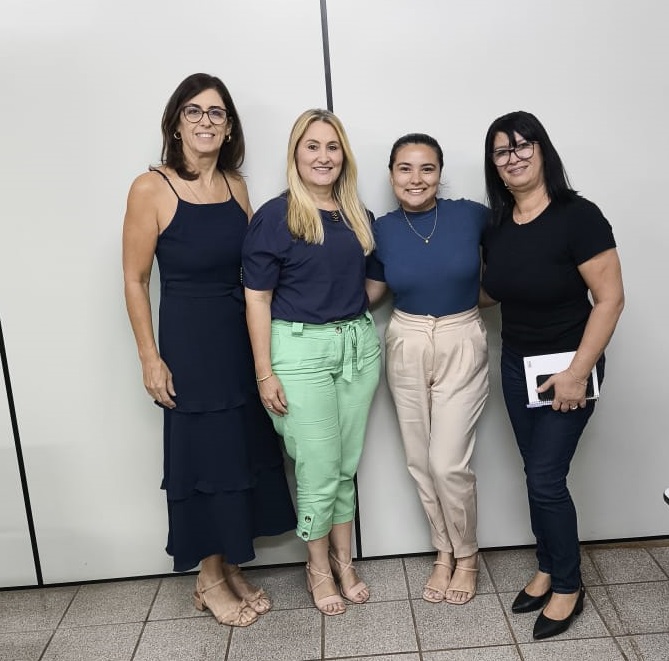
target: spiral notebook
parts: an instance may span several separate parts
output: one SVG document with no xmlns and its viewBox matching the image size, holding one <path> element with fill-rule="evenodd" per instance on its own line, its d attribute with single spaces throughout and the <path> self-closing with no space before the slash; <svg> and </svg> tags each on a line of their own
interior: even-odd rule
<svg viewBox="0 0 669 661">
<path fill-rule="evenodd" d="M 527 357 L 523 357 L 528 397 L 527 408 L 534 408 L 553 404 L 554 389 L 550 388 L 545 393 L 537 393 L 536 388 L 543 384 L 553 374 L 563 371 L 569 367 L 576 352 L 567 352 L 548 354 Z M 588 378 L 586 389 L 586 399 L 595 400 L 599 398 L 599 385 L 596 370 L 594 367 Z"/>
</svg>

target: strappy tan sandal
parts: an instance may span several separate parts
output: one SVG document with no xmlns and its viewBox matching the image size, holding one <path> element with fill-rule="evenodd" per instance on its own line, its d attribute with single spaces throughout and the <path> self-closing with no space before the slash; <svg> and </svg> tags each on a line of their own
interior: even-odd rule
<svg viewBox="0 0 669 661">
<path fill-rule="evenodd" d="M 270 599 L 263 589 L 257 588 L 248 582 L 243 576 L 242 571 L 238 565 L 233 565 L 225 563 L 224 570 L 229 586 L 237 596 L 245 601 L 251 609 L 260 615 L 267 613 L 272 607 L 272 603 Z"/>
<path fill-rule="evenodd" d="M 312 597 L 315 606 L 323 615 L 332 616 L 343 614 L 346 610 L 344 602 L 339 594 L 333 594 L 317 599 L 314 595 L 314 590 L 318 588 L 322 584 L 329 579 L 335 581 L 332 572 L 324 573 L 314 569 L 307 562 L 306 567 L 306 574 L 307 588 Z M 333 612 L 325 610 L 325 606 L 340 604 L 345 607 L 338 611 Z M 316 583 L 312 583 L 312 574 L 321 578 Z"/>
<path fill-rule="evenodd" d="M 422 599 L 430 603 L 442 603 L 445 599 L 445 593 L 448 587 L 443 590 L 432 585 L 428 581 L 423 588 Z M 437 560 L 432 564 L 447 567 L 452 573 L 453 569 L 453 564 Z M 431 595 L 428 590 L 432 592 L 435 596 Z M 449 578 L 449 585 L 450 583 L 450 577 Z"/>
<path fill-rule="evenodd" d="M 360 580 L 348 590 L 345 590 L 341 581 L 343 574 L 348 571 L 355 571 L 352 560 L 348 562 L 341 562 L 330 550 L 329 554 L 331 569 L 340 586 L 341 595 L 347 600 L 353 603 L 362 604 L 369 600 L 369 594 L 365 597 L 359 599 L 359 594 L 364 590 L 369 589 L 366 583 Z"/>
<path fill-rule="evenodd" d="M 466 597 L 464 600 L 456 601 L 445 596 L 444 600 L 449 604 L 456 605 L 463 605 L 471 601 L 476 594 L 476 577 L 475 579 L 473 592 L 465 588 L 458 587 L 453 585 L 455 576 L 458 570 L 471 573 L 478 574 L 479 572 L 479 567 L 466 567 L 456 564 L 451 580 L 447 589 L 446 594 L 450 591 L 465 593 Z"/>
<path fill-rule="evenodd" d="M 208 609 L 219 623 L 237 627 L 245 627 L 255 622 L 259 616 L 254 610 L 249 607 L 243 598 L 236 604 L 224 611 L 216 611 L 214 604 L 207 603 L 206 592 L 221 584 L 226 583 L 226 579 L 223 578 L 206 587 L 202 588 L 199 575 L 196 581 L 196 589 L 194 593 L 194 604 L 196 609 L 200 611 Z"/>
</svg>

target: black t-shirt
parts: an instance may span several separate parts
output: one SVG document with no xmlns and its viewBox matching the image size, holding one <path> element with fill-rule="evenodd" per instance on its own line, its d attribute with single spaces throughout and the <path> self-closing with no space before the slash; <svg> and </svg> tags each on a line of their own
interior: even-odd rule
<svg viewBox="0 0 669 661">
<path fill-rule="evenodd" d="M 501 302 L 502 324 L 502 339 L 511 349 L 525 356 L 576 350 L 581 340 L 592 306 L 588 297 L 588 288 L 578 270 L 578 266 L 600 253 L 616 246 L 611 227 L 597 206 L 585 199 L 577 197 L 572 201 L 560 204 L 553 202 L 532 222 L 521 225 L 514 223 L 511 217 L 505 218 L 499 226 L 488 228 L 484 236 L 484 259 L 486 266 L 482 284 L 488 295 Z"/>
</svg>

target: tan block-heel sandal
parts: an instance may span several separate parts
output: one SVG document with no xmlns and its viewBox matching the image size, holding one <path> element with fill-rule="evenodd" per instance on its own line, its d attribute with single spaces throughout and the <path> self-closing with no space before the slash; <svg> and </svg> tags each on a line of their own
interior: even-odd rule
<svg viewBox="0 0 669 661">
<path fill-rule="evenodd" d="M 235 594 L 246 602 L 250 608 L 260 615 L 267 613 L 272 607 L 271 601 L 265 591 L 250 584 L 243 576 L 242 571 L 238 565 L 226 565 L 225 570 L 227 573 L 228 584 Z"/>
<path fill-rule="evenodd" d="M 468 567 L 460 566 L 456 564 L 451 581 L 446 591 L 448 593 L 448 591 L 465 593 L 467 597 L 463 600 L 457 601 L 447 597 L 446 595 L 444 600 L 449 604 L 456 605 L 463 605 L 471 601 L 476 594 L 476 579 L 475 577 L 473 590 L 468 590 L 470 589 L 456 586 L 453 585 L 455 576 L 457 571 L 462 571 L 477 574 L 479 573 L 479 567 Z"/>
<path fill-rule="evenodd" d="M 216 610 L 217 607 L 212 603 L 208 603 L 206 593 L 210 590 L 221 584 L 226 583 L 226 579 L 224 578 L 208 586 L 203 588 L 198 577 L 196 583 L 196 589 L 194 593 L 194 604 L 196 609 L 200 611 L 208 609 L 219 623 L 231 626 L 242 627 L 248 626 L 256 621 L 259 617 L 257 613 L 247 605 L 246 601 L 242 599 L 236 604 L 225 610 Z"/>
<path fill-rule="evenodd" d="M 423 600 L 432 603 L 440 603 L 445 600 L 445 594 L 448 587 L 443 590 L 432 585 L 429 582 L 424 585 L 422 596 Z M 438 566 L 436 565 L 447 567 L 452 573 L 453 569 L 453 564 L 437 560 L 432 565 Z M 449 584 L 450 582 L 450 576 L 449 578 Z"/>
<path fill-rule="evenodd" d="M 334 574 L 340 585 L 340 591 L 342 596 L 347 600 L 353 603 L 360 604 L 365 603 L 369 598 L 369 593 L 367 596 L 360 598 L 358 596 L 362 591 L 368 589 L 367 583 L 360 581 L 345 591 L 341 580 L 344 573 L 348 571 L 355 572 L 352 560 L 348 562 L 342 562 L 330 551 L 329 556 L 331 563 L 331 567 Z"/>
<path fill-rule="evenodd" d="M 312 568 L 308 562 L 306 565 L 306 578 L 308 591 L 311 593 L 315 607 L 323 614 L 329 616 L 341 615 L 345 612 L 345 604 L 339 593 L 328 595 L 317 600 L 313 592 L 327 580 L 335 581 L 332 572 L 324 573 Z M 344 608 L 335 612 L 325 610 L 325 606 L 341 604 Z M 317 576 L 321 579 L 312 584 L 312 576 Z"/>
</svg>

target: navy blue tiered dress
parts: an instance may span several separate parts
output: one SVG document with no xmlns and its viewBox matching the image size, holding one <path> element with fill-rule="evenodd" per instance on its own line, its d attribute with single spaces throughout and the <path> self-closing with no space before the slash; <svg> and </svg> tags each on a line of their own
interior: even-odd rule
<svg viewBox="0 0 669 661">
<path fill-rule="evenodd" d="M 167 552 L 174 557 L 174 571 L 189 571 L 208 555 L 221 554 L 233 565 L 254 559 L 253 538 L 260 536 L 281 534 L 296 527 L 295 515 L 285 476 L 280 443 L 258 397 L 247 327 L 241 278 L 241 245 L 247 229 L 247 215 L 232 195 L 227 203 L 195 204 L 179 199 L 174 219 L 158 238 L 156 251 L 161 281 L 159 324 L 159 343 L 161 356 L 173 374 L 176 409 L 164 409 L 164 487 L 167 495 L 169 527 Z"/>
</svg>

